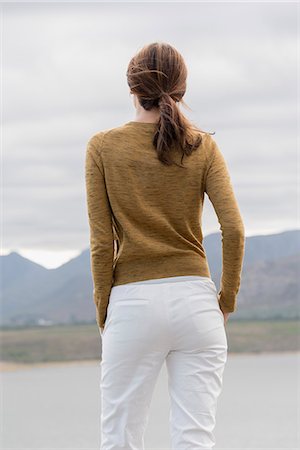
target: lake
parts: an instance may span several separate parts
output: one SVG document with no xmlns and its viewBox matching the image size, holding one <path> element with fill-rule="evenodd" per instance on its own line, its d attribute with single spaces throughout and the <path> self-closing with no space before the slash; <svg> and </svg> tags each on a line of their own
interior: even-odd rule
<svg viewBox="0 0 300 450">
<path fill-rule="evenodd" d="M 3 417 L 1 427 L 1 448 L 6 450 L 65 449 L 96 450 L 100 448 L 100 361 L 93 361 L 44 365 L 1 372 L 2 407 Z M 216 443 L 214 450 L 229 449 L 283 449 L 295 450 L 300 447 L 300 440 L 297 434 L 297 424 L 300 430 L 299 416 L 300 352 L 242 354 L 229 352 L 223 379 L 223 389 L 218 401 L 217 424 L 215 429 Z M 157 449 L 164 450 L 170 449 L 168 425 L 169 405 L 166 367 L 163 366 L 156 385 L 151 405 L 149 423 L 145 438 L 145 450 Z"/>
</svg>

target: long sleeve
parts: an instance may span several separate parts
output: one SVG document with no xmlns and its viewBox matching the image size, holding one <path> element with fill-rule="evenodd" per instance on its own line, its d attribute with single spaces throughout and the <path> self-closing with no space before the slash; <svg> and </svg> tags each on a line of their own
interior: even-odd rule
<svg viewBox="0 0 300 450">
<path fill-rule="evenodd" d="M 245 231 L 244 226 L 232 185 L 226 162 L 218 146 L 210 135 L 208 140 L 209 160 L 205 180 L 205 190 L 212 204 L 217 215 L 220 226 L 222 237 L 222 273 L 220 289 L 218 294 L 220 307 L 225 312 L 234 312 L 236 309 L 236 297 L 240 287 L 242 266 L 243 262 L 245 241 Z"/>
<path fill-rule="evenodd" d="M 86 151 L 85 170 L 86 194 L 90 233 L 90 257 L 93 282 L 94 286 L 93 295 L 97 313 L 96 318 L 99 327 L 103 329 L 106 316 L 106 312 L 112 284 L 113 274 L 114 242 L 113 236 L 112 217 L 110 205 L 106 189 L 103 166 L 101 160 L 101 155 L 99 151 L 99 145 L 102 141 L 97 136 L 93 136 L 88 142 Z"/>
</svg>

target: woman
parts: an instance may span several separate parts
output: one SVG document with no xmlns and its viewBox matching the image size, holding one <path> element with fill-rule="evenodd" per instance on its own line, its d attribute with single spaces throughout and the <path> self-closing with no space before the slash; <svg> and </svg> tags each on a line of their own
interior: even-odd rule
<svg viewBox="0 0 300 450">
<path fill-rule="evenodd" d="M 175 48 L 165 43 L 152 43 L 145 46 L 131 59 L 127 71 L 127 80 L 136 110 L 135 120 L 94 134 L 87 143 L 85 174 L 90 235 L 91 264 L 98 326 L 102 337 L 101 384 L 101 450 L 144 449 L 144 437 L 153 390 L 162 365 L 166 360 L 171 407 L 170 416 L 171 449 L 211 449 L 215 444 L 214 432 L 217 400 L 222 388 L 222 378 L 227 356 L 227 340 L 225 326 L 229 313 L 235 312 L 237 295 L 240 286 L 244 247 L 244 228 L 225 160 L 213 137 L 190 123 L 178 108 L 186 91 L 187 69 L 183 58 Z M 220 292 L 212 280 L 202 240 L 201 219 L 205 192 L 211 201 L 218 217 L 222 234 L 223 265 Z"/>
</svg>

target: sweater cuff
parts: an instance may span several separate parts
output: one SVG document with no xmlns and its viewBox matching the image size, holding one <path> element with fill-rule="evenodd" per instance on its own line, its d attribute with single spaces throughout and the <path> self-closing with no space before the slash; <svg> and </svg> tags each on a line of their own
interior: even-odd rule
<svg viewBox="0 0 300 450">
<path fill-rule="evenodd" d="M 218 293 L 218 299 L 219 305 L 222 311 L 226 313 L 230 313 L 235 312 L 237 308 L 236 301 L 236 297 L 234 294 L 228 295 L 230 294 L 224 294 L 222 290 L 221 289 Z"/>
<path fill-rule="evenodd" d="M 107 311 L 111 289 L 107 290 L 101 294 L 94 289 L 94 295 L 93 293 L 94 301 L 94 302 L 96 306 L 96 321 L 99 328 L 104 328 L 105 320 L 106 322 Z"/>
</svg>

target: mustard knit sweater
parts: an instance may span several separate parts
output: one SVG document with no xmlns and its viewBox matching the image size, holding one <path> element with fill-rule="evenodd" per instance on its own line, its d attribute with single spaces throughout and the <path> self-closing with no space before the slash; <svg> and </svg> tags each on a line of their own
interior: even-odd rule
<svg viewBox="0 0 300 450">
<path fill-rule="evenodd" d="M 184 169 L 175 165 L 167 166 L 159 161 L 151 141 L 157 124 L 131 121 L 120 126 L 95 133 L 88 141 L 86 150 L 85 171 L 86 194 L 90 233 L 90 258 L 94 287 L 93 296 L 96 307 L 96 319 L 99 327 L 104 328 L 111 287 L 116 285 L 148 279 L 187 275 L 211 276 L 203 243 L 201 221 L 205 192 L 211 201 L 218 218 L 222 235 L 222 273 L 220 289 L 218 295 L 220 305 L 223 311 L 232 312 L 236 310 L 236 299 L 240 286 L 245 240 L 244 226 L 234 192 L 225 160 L 214 139 L 207 133 L 201 132 L 203 143 L 189 156 L 183 158 Z M 180 164 L 182 153 L 174 150 L 171 158 Z"/>
</svg>

